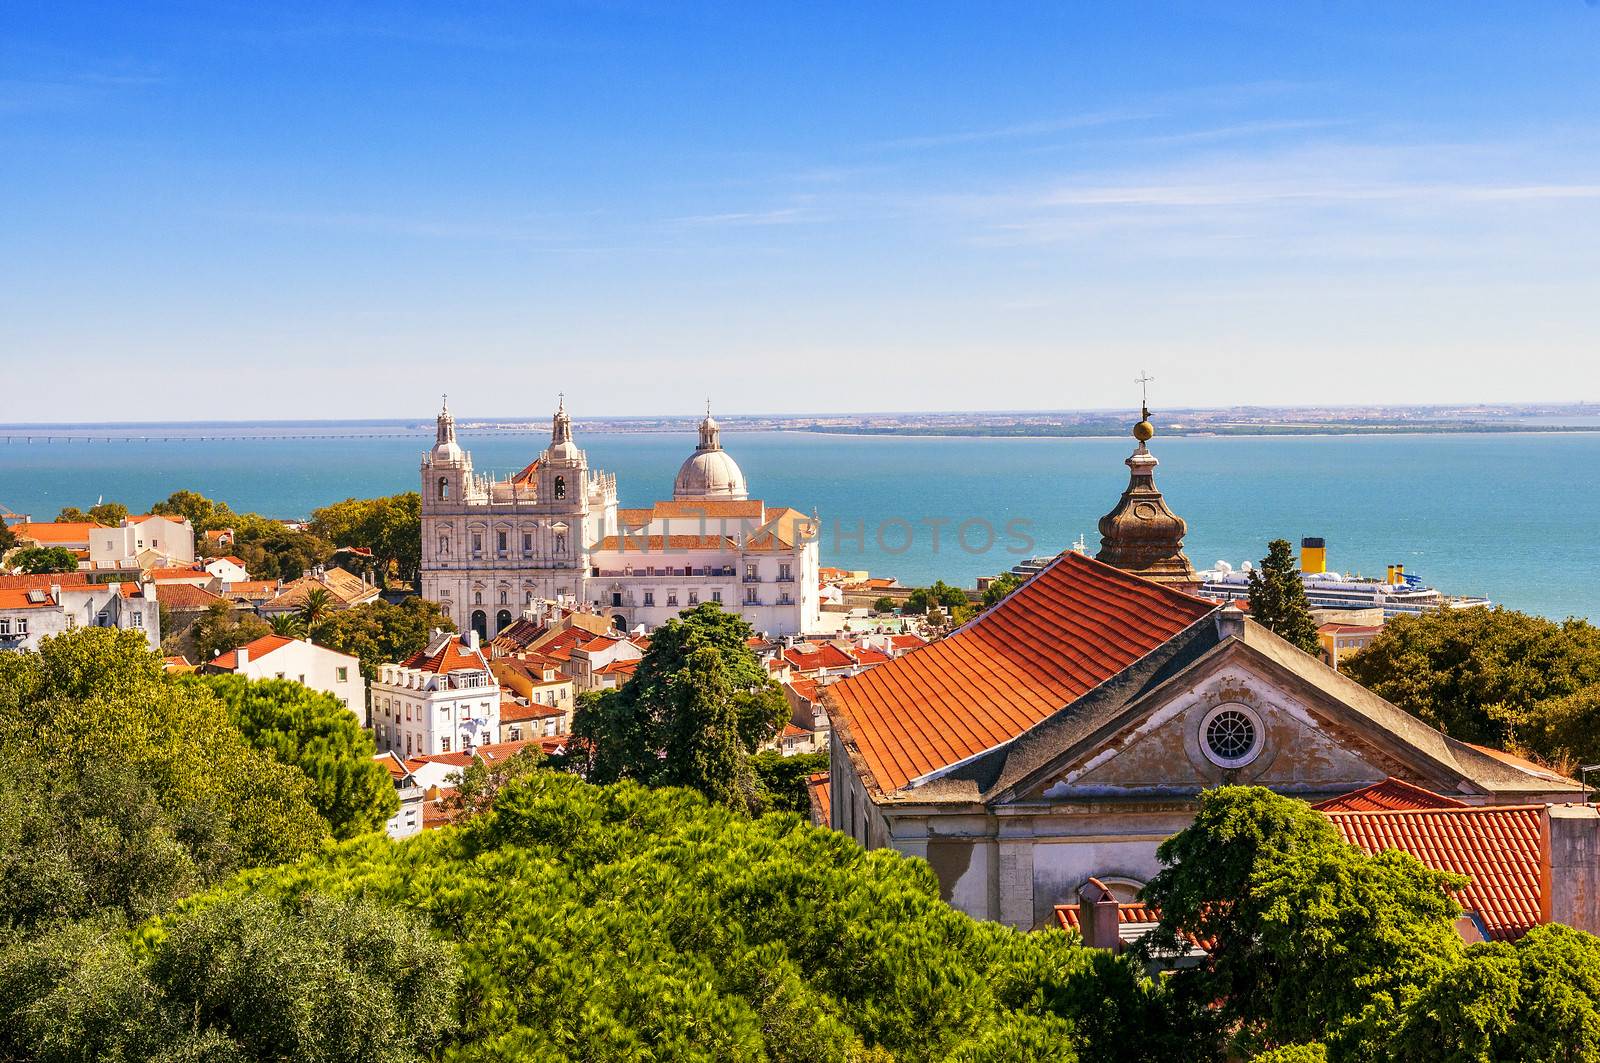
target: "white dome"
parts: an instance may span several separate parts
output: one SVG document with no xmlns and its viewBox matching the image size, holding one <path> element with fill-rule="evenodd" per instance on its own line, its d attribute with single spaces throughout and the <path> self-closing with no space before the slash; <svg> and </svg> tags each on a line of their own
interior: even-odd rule
<svg viewBox="0 0 1600 1063">
<path fill-rule="evenodd" d="M 464 460 L 465 455 L 463 450 L 453 437 L 445 441 L 438 442 L 431 452 L 431 463 L 436 464 L 458 464 Z"/>
<path fill-rule="evenodd" d="M 747 486 L 743 473 L 733 458 L 721 449 L 709 450 L 698 450 L 683 463 L 675 479 L 673 496 L 675 500 L 719 499 L 724 500 L 744 500 L 748 498 Z"/>
</svg>

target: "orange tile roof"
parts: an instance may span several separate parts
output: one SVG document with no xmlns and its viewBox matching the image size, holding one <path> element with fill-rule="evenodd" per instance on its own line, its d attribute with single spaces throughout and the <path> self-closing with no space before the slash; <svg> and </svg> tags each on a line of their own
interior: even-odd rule
<svg viewBox="0 0 1600 1063">
<path fill-rule="evenodd" d="M 163 605 L 182 610 L 203 609 L 216 602 L 225 601 L 223 597 L 203 587 L 185 583 L 170 583 L 159 586 L 157 593 L 158 600 Z"/>
<path fill-rule="evenodd" d="M 14 588 L 0 589 L 0 610 L 42 609 L 54 607 L 56 603 L 52 598 L 48 587 L 44 588 Z M 38 595 L 39 601 L 30 600 L 30 595 Z"/>
<path fill-rule="evenodd" d="M 891 644 L 897 648 L 908 650 L 917 648 L 929 644 L 926 640 L 917 635 L 909 633 L 904 633 L 891 636 Z"/>
<path fill-rule="evenodd" d="M 1464 743 L 1476 751 L 1492 758 L 1523 772 L 1531 774 L 1551 782 L 1571 785 L 1572 781 L 1549 768 L 1542 766 L 1515 754 L 1491 747 L 1468 743 Z"/>
<path fill-rule="evenodd" d="M 539 653 L 557 662 L 565 662 L 570 660 L 571 651 L 579 641 L 591 633 L 577 628 L 568 628 L 559 633 L 539 647 Z"/>
<path fill-rule="evenodd" d="M 438 674 L 446 674 L 457 671 L 488 671 L 487 663 L 480 653 L 464 646 L 456 634 L 440 640 L 438 646 L 419 651 L 400 663 L 405 667 Z"/>
<path fill-rule="evenodd" d="M 1140 902 L 1118 902 L 1118 925 L 1128 925 L 1142 928 L 1147 931 L 1154 930 L 1159 923 L 1161 913 L 1159 908 Z M 1055 905 L 1055 914 L 1059 925 L 1064 930 L 1082 932 L 1078 904 Z M 1186 932 L 1185 936 L 1194 947 L 1208 950 L 1214 941 L 1203 941 Z"/>
<path fill-rule="evenodd" d="M 537 740 L 529 739 L 511 742 L 484 744 L 476 747 L 471 755 L 461 751 L 437 754 L 415 756 L 407 760 L 406 765 L 413 770 L 425 764 L 443 764 L 451 766 L 464 767 L 469 766 L 474 757 L 483 759 L 486 763 L 509 758 Z"/>
<path fill-rule="evenodd" d="M 158 584 L 165 582 L 180 582 L 203 583 L 208 582 L 213 578 L 211 574 L 203 570 L 190 567 L 158 567 L 150 569 L 149 578 Z"/>
<path fill-rule="evenodd" d="M 59 544 L 80 542 L 87 543 L 91 531 L 103 527 L 95 522 L 42 522 L 11 525 L 11 529 L 18 538 L 32 540 L 45 544 Z"/>
<path fill-rule="evenodd" d="M 891 659 L 886 653 L 870 648 L 862 648 L 854 651 L 854 655 L 858 663 L 865 666 L 875 665 L 885 663 Z"/>
<path fill-rule="evenodd" d="M 829 783 L 830 776 L 828 772 L 809 775 L 807 783 L 812 803 L 822 826 L 831 826 L 831 791 Z"/>
<path fill-rule="evenodd" d="M 1374 634 L 1382 630 L 1382 625 L 1360 625 L 1331 622 L 1322 625 L 1317 628 L 1319 633 L 1340 634 Z"/>
<path fill-rule="evenodd" d="M 872 777 L 868 785 L 883 793 L 897 792 L 911 781 L 1012 740 L 1159 647 L 1217 608 L 1214 604 L 1068 551 L 992 608 L 946 638 L 828 687 L 829 708 Z"/>
<path fill-rule="evenodd" d="M 818 695 L 818 682 L 814 679 L 799 678 L 789 681 L 787 685 L 799 696 L 809 701 L 816 702 Z"/>
<path fill-rule="evenodd" d="M 565 716 L 565 711 L 558 707 L 539 704 L 523 705 L 514 701 L 502 700 L 499 719 L 501 724 L 524 722 L 556 716 Z"/>
<path fill-rule="evenodd" d="M 851 668 L 857 663 L 855 658 L 831 643 L 824 643 L 814 650 L 808 651 L 797 648 L 785 649 L 783 658 L 794 668 L 802 672 L 817 671 L 829 668 Z"/>
<path fill-rule="evenodd" d="M 668 551 L 703 550 L 732 550 L 738 547 L 728 536 L 711 534 L 705 535 L 672 534 L 667 536 L 657 535 L 605 536 L 591 548 L 595 551 L 631 553 L 664 553 Z"/>
<path fill-rule="evenodd" d="M 637 659 L 615 661 L 597 670 L 594 675 L 623 675 L 632 676 L 641 662 Z"/>
<path fill-rule="evenodd" d="M 281 648 L 298 640 L 289 637 L 272 634 L 260 637 L 245 644 L 241 648 L 247 650 L 249 661 L 256 661 Z M 237 651 L 229 651 L 212 659 L 208 664 L 219 669 L 233 670 L 238 667 Z"/>
<path fill-rule="evenodd" d="M 1390 776 L 1382 782 L 1312 805 L 1315 810 L 1327 812 L 1375 811 L 1393 811 L 1435 808 L 1466 807 L 1464 802 L 1425 789 Z"/>
<path fill-rule="evenodd" d="M 1547 898 L 1542 880 L 1545 860 L 1540 832 L 1544 806 L 1526 805 L 1325 813 L 1349 843 L 1371 854 L 1393 848 L 1410 854 L 1429 867 L 1468 876 L 1472 882 L 1457 894 L 1464 909 L 1479 916 L 1490 940 L 1513 940 L 1546 919 Z"/>
<path fill-rule="evenodd" d="M 242 580 L 228 584 L 227 595 L 252 598 L 261 597 L 270 597 L 276 594 L 277 590 L 276 580 Z"/>
<path fill-rule="evenodd" d="M 656 501 L 649 512 L 653 519 L 674 518 L 754 518 L 759 521 L 765 518 L 765 504 L 759 500 L 693 500 L 677 501 Z"/>
</svg>

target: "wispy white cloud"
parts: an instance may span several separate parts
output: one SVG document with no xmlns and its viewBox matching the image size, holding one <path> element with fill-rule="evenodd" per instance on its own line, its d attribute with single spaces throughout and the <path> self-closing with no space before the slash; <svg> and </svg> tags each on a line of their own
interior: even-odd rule
<svg viewBox="0 0 1600 1063">
<path fill-rule="evenodd" d="M 975 129 L 936 134 L 903 137 L 878 142 L 870 147 L 889 150 L 934 148 L 1045 136 L 1054 133 L 1105 126 L 1155 117 L 1160 113 L 1152 110 L 1117 110 L 1097 113 L 1089 113 L 1053 119 L 1011 124 L 983 129 Z"/>
<path fill-rule="evenodd" d="M 668 219 L 665 224 L 672 227 L 753 226 L 787 225 L 818 220 L 816 213 L 812 209 L 801 207 L 789 207 L 765 210 L 730 212 L 685 216 Z"/>
</svg>

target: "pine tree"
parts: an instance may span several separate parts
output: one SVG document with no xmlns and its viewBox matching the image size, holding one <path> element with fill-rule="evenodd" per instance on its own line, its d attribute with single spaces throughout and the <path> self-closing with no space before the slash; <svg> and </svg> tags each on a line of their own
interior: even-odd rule
<svg viewBox="0 0 1600 1063">
<path fill-rule="evenodd" d="M 1268 555 L 1258 568 L 1249 573 L 1249 604 L 1252 618 L 1287 641 L 1310 654 L 1320 656 L 1322 651 L 1316 625 L 1310 614 L 1310 607 L 1290 544 L 1286 539 L 1275 539 L 1269 545 Z"/>
</svg>

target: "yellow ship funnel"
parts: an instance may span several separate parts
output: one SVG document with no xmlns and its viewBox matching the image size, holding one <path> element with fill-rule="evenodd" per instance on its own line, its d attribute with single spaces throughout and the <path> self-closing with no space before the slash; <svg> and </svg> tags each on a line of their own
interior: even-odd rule
<svg viewBox="0 0 1600 1063">
<path fill-rule="evenodd" d="M 1320 574 L 1326 572 L 1326 548 L 1325 539 L 1320 537 L 1304 537 L 1301 542 L 1301 572 L 1307 574 Z"/>
</svg>

